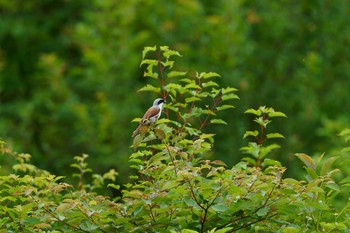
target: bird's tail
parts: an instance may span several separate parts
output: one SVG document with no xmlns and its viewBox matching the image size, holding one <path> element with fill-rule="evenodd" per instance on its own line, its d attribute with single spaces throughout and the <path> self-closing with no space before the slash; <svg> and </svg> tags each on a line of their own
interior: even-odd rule
<svg viewBox="0 0 350 233">
<path fill-rule="evenodd" d="M 142 125 L 140 124 L 134 131 L 132 135 L 132 137 L 135 137 L 139 132 Z"/>
<path fill-rule="evenodd" d="M 135 129 L 135 130 L 132 135 L 132 137 L 134 137 L 138 134 L 145 135 L 147 133 L 150 126 L 149 125 L 141 124 Z"/>
</svg>

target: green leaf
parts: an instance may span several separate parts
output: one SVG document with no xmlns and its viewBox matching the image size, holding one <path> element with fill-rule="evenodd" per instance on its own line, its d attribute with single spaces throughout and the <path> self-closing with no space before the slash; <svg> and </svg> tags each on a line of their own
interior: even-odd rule
<svg viewBox="0 0 350 233">
<path fill-rule="evenodd" d="M 302 153 L 296 153 L 295 156 L 296 156 L 308 167 L 314 170 L 315 172 L 316 168 L 315 164 L 312 158 L 306 154 Z"/>
<path fill-rule="evenodd" d="M 340 137 L 341 135 L 344 139 L 346 143 L 347 142 L 350 140 L 350 129 L 344 129 L 346 130 L 342 130 L 339 134 Z M 347 149 L 344 149 L 344 151 L 349 151 L 349 148 L 345 148 Z"/>
<path fill-rule="evenodd" d="M 142 52 L 142 60 L 145 58 L 146 54 L 150 51 L 156 51 L 157 47 L 158 46 L 154 46 L 152 47 L 144 47 L 143 51 Z"/>
<path fill-rule="evenodd" d="M 244 139 L 249 136 L 251 136 L 255 137 L 259 135 L 259 133 L 256 129 L 255 131 L 246 131 L 244 135 L 243 136 Z"/>
<path fill-rule="evenodd" d="M 216 108 L 218 109 L 216 110 L 220 111 L 232 108 L 236 108 L 232 105 L 223 105 Z"/>
<path fill-rule="evenodd" d="M 215 124 L 226 124 L 227 126 L 227 124 L 224 120 L 220 119 L 212 119 L 210 122 L 210 123 Z"/>
<path fill-rule="evenodd" d="M 228 210 L 230 208 L 226 205 L 217 204 L 217 205 L 212 206 L 212 209 L 216 211 L 217 212 L 223 212 Z"/>
<path fill-rule="evenodd" d="M 320 174 L 322 176 L 326 175 L 329 169 L 332 165 L 339 157 L 339 156 L 335 157 L 332 157 L 328 158 L 324 164 L 323 165 L 321 169 Z"/>
<path fill-rule="evenodd" d="M 197 233 L 199 232 L 194 230 L 188 229 L 184 229 L 180 232 L 183 233 Z"/>
<path fill-rule="evenodd" d="M 148 72 L 144 72 L 144 77 L 148 77 L 152 78 L 157 79 L 159 75 L 158 73 L 155 73 L 151 71 L 146 71 Z"/>
<path fill-rule="evenodd" d="M 318 178 L 318 176 L 315 170 L 309 167 L 305 167 L 305 169 L 309 176 L 314 180 Z"/>
<path fill-rule="evenodd" d="M 214 77 L 220 77 L 220 75 L 214 72 L 211 72 L 207 73 L 204 72 L 200 74 L 199 77 L 205 79 L 206 79 Z"/>
<path fill-rule="evenodd" d="M 236 88 L 228 87 L 227 88 L 223 88 L 222 90 L 222 94 L 224 94 L 224 95 L 228 93 L 237 91 L 237 89 Z"/>
<path fill-rule="evenodd" d="M 265 216 L 268 212 L 269 211 L 269 207 L 267 206 L 266 206 L 262 208 L 257 211 L 256 214 L 261 217 L 261 216 Z"/>
<path fill-rule="evenodd" d="M 189 97 L 185 99 L 186 104 L 187 103 L 191 102 L 200 101 L 201 99 L 197 97 L 193 96 L 194 97 Z"/>
<path fill-rule="evenodd" d="M 281 164 L 279 161 L 266 158 L 265 160 L 264 158 L 263 165 L 264 166 L 279 166 L 280 168 Z"/>
<path fill-rule="evenodd" d="M 161 140 L 165 139 L 166 135 L 164 131 L 162 129 L 158 128 L 156 128 L 155 131 L 156 134 L 158 139 Z"/>
<path fill-rule="evenodd" d="M 106 186 L 114 189 L 119 190 L 120 190 L 120 185 L 116 185 L 116 184 L 111 183 Z"/>
<path fill-rule="evenodd" d="M 164 57 L 169 58 L 172 56 L 175 56 L 173 55 L 181 57 L 181 54 L 179 52 L 172 50 L 169 51 L 164 53 L 163 52 Z"/>
<path fill-rule="evenodd" d="M 158 65 L 158 61 L 153 59 L 144 59 L 146 60 L 142 60 L 140 66 L 144 65 L 145 64 L 149 65 L 147 69 L 149 69 L 150 72 L 152 70 L 150 69 L 154 66 L 157 66 Z"/>
<path fill-rule="evenodd" d="M 204 82 L 200 85 L 203 85 L 201 86 L 205 88 L 208 87 L 214 86 L 218 87 L 219 86 L 216 82 L 210 81 L 208 82 Z"/>
<path fill-rule="evenodd" d="M 269 120 L 264 119 L 263 117 L 259 117 L 259 118 L 254 119 L 254 123 L 255 122 L 262 126 L 266 128 L 269 123 L 271 123 L 271 121 Z"/>
<path fill-rule="evenodd" d="M 201 89 L 201 87 L 194 82 L 190 83 L 186 85 L 185 86 L 186 89 Z"/>
<path fill-rule="evenodd" d="M 226 100 L 233 99 L 238 99 L 240 98 L 236 95 L 231 93 L 232 94 L 227 94 L 223 95 L 221 99 L 224 101 Z"/>
<path fill-rule="evenodd" d="M 136 135 L 133 141 L 133 145 L 135 151 L 136 149 L 142 141 L 143 137 L 141 134 L 137 134 L 139 135 Z"/>
<path fill-rule="evenodd" d="M 179 80 L 182 82 L 188 83 L 192 83 L 195 81 L 193 80 L 188 78 L 184 78 Z"/>
<path fill-rule="evenodd" d="M 285 138 L 282 134 L 276 133 L 270 133 L 265 136 L 269 139 L 272 138 Z"/>
<path fill-rule="evenodd" d="M 167 76 L 169 78 L 178 77 L 179 76 L 183 76 L 187 74 L 187 72 L 172 71 L 168 73 Z"/>
<path fill-rule="evenodd" d="M 197 204 L 192 198 L 186 197 L 185 196 L 184 200 L 187 205 L 187 206 L 194 207 L 192 206 L 197 206 Z"/>
<path fill-rule="evenodd" d="M 252 155 L 254 158 L 258 158 L 259 156 L 260 151 L 260 147 L 257 143 L 253 142 L 248 143 L 248 146 L 244 147 L 240 148 L 242 149 L 239 149 L 245 153 Z"/>
<path fill-rule="evenodd" d="M 147 84 L 147 85 L 139 89 L 138 92 L 144 91 L 148 91 L 158 93 L 160 93 L 161 89 L 153 86 L 149 84 Z"/>
<path fill-rule="evenodd" d="M 266 157 L 266 155 L 268 155 L 272 150 L 280 148 L 280 146 L 276 144 L 273 144 L 269 145 L 265 147 L 261 147 L 261 151 L 260 156 L 262 158 Z"/>
<path fill-rule="evenodd" d="M 279 112 L 271 111 L 273 112 L 269 112 L 268 115 L 270 117 L 287 117 L 286 114 L 282 113 L 283 112 Z"/>
<path fill-rule="evenodd" d="M 247 113 L 252 114 L 257 116 L 261 116 L 262 112 L 259 110 L 251 109 L 246 110 L 244 113 Z"/>
<path fill-rule="evenodd" d="M 136 208 L 135 209 L 133 212 L 133 216 L 137 216 L 143 209 L 143 206 L 141 205 Z"/>
<path fill-rule="evenodd" d="M 223 161 L 219 160 L 213 160 L 215 161 L 210 161 L 210 165 L 211 164 L 222 166 L 227 167 L 227 166 Z"/>
<path fill-rule="evenodd" d="M 329 183 L 325 186 L 328 188 L 337 192 L 341 192 L 341 190 L 338 184 L 334 183 Z"/>
</svg>

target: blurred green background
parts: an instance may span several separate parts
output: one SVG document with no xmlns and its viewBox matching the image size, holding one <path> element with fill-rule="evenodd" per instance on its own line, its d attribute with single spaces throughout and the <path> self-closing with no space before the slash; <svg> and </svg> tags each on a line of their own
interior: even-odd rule
<svg viewBox="0 0 350 233">
<path fill-rule="evenodd" d="M 166 45 L 178 51 L 184 56 L 177 59 L 176 70 L 195 72 L 216 72 L 222 75 L 221 84 L 238 88 L 241 100 L 233 102 L 237 109 L 228 110 L 221 118 L 228 122 L 227 126 L 217 125 L 207 131 L 216 133 L 214 155 L 231 166 L 243 156 L 239 149 L 248 142 L 242 139 L 244 132 L 254 126 L 250 117 L 243 113 L 248 108 L 256 108 L 260 105 L 267 105 L 287 114 L 288 119 L 277 119 L 270 130 L 284 134 L 287 139 L 277 141 L 283 146 L 272 155 L 288 167 L 288 175 L 297 177 L 302 165 L 293 154 L 297 152 L 304 152 L 311 155 L 324 152 L 329 156 L 335 155 L 344 144 L 337 135 L 342 128 L 349 127 L 350 103 L 349 99 L 350 87 L 350 2 L 345 0 L 312 0 L 306 1 L 284 0 L 256 1 L 250 0 L 42 0 L 0 0 L 0 136 L 17 151 L 32 153 L 34 164 L 58 175 L 70 175 L 73 156 L 85 153 L 90 155 L 89 162 L 94 171 L 105 172 L 110 168 L 115 168 L 123 175 L 119 178 L 122 183 L 130 172 L 128 158 L 132 151 L 129 147 L 132 143 L 131 135 L 136 125 L 130 122 L 133 118 L 142 116 L 144 110 L 149 107 L 155 97 L 148 93 L 136 93 L 148 81 L 142 77 L 143 70 L 139 67 L 143 46 Z M 4 165 L 4 158 L 0 158 L 2 174 L 8 171 L 9 166 Z"/>
</svg>

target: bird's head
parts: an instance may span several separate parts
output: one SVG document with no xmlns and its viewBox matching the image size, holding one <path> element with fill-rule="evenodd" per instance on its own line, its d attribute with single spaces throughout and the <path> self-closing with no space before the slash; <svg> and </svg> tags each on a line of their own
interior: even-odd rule
<svg viewBox="0 0 350 233">
<path fill-rule="evenodd" d="M 160 107 L 160 109 L 165 102 L 166 104 L 166 101 L 165 100 L 161 98 L 157 98 L 153 103 L 153 106 L 156 107 Z"/>
</svg>

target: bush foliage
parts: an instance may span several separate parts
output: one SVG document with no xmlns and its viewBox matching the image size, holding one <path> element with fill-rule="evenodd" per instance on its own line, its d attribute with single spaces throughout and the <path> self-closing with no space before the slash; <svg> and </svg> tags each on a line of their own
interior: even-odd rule
<svg viewBox="0 0 350 233">
<path fill-rule="evenodd" d="M 132 146 L 135 151 L 129 156 L 130 166 L 137 173 L 130 177 L 130 182 L 117 186 L 118 173 L 112 169 L 104 174 L 96 174 L 88 167 L 88 155 L 76 156 L 72 167 L 77 171 L 73 175 L 78 181 L 76 185 L 65 182 L 63 177 L 52 174 L 31 164 L 29 154 L 16 153 L 2 141 L 1 146 L 2 156 L 9 156 L 15 163 L 12 168 L 12 173 L 0 176 L 0 223 L 2 232 L 179 232 L 187 233 L 204 232 L 222 233 L 227 232 L 346 232 L 350 228 L 349 177 L 336 176 L 340 170 L 333 166 L 338 157 L 323 158 L 323 155 L 314 158 L 302 153 L 295 154 L 305 166 L 305 179 L 295 179 L 286 177 L 285 173 L 286 169 L 281 162 L 270 158 L 271 152 L 280 146 L 275 142 L 285 137 L 277 131 L 270 132 L 270 124 L 287 115 L 268 107 L 251 108 L 247 110 L 257 127 L 246 131 L 243 137 L 254 139 L 241 150 L 250 156 L 232 166 L 227 166 L 223 161 L 210 159 L 216 136 L 210 130 L 210 125 L 222 124 L 224 128 L 226 123 L 220 116 L 220 111 L 231 111 L 237 98 L 235 87 L 222 87 L 218 82 L 220 75 L 213 72 L 190 74 L 186 72 L 174 70 L 174 59 L 180 56 L 179 52 L 163 47 L 146 47 L 143 52 L 141 65 L 145 68 L 144 76 L 150 81 L 138 91 L 152 92 L 166 99 L 168 103 L 163 116 L 144 136 L 135 138 Z M 107 195 L 99 194 L 99 189 L 106 186 L 121 192 L 121 196 L 113 198 Z M 340 208 L 335 208 L 335 199 L 336 195 L 346 195 L 347 199 Z M 348 141 L 350 130 L 344 130 L 341 134 Z"/>
<path fill-rule="evenodd" d="M 312 156 L 325 152 L 328 156 L 341 149 L 342 143 L 332 136 L 349 125 L 349 112 L 348 89 L 350 85 L 349 46 L 349 3 L 345 0 L 282 1 L 226 0 L 176 0 L 164 2 L 159 0 L 73 0 L 24 0 L 2 0 L 0 4 L 1 19 L 0 36 L 0 136 L 17 151 L 31 152 L 33 163 L 55 174 L 59 173 L 70 174 L 71 155 L 89 153 L 92 168 L 100 173 L 111 168 L 118 170 L 121 180 L 130 175 L 128 167 L 121 165 L 127 163 L 129 150 L 125 146 L 129 141 L 132 130 L 128 123 L 131 118 L 142 115 L 144 108 L 154 99 L 154 95 L 139 95 L 134 92 L 146 83 L 139 69 L 140 52 L 145 45 L 165 44 L 185 54 L 177 66 L 184 70 L 214 71 L 226 78 L 217 80 L 220 85 L 238 87 L 241 100 L 236 104 L 237 111 L 222 111 L 219 115 L 229 124 L 225 127 L 208 126 L 217 136 L 213 155 L 231 166 L 243 157 L 235 152 L 247 143 L 241 137 L 255 122 L 241 116 L 246 109 L 267 105 L 284 112 L 289 116 L 288 125 L 283 121 L 276 121 L 270 130 L 289 135 L 289 140 L 279 141 L 287 155 L 291 155 L 296 151 L 304 151 Z M 279 160 L 288 167 L 287 173 L 297 178 L 302 172 L 299 166 L 294 166 L 298 158 L 291 156 L 278 156 L 277 150 L 270 156 Z M 0 174 L 8 173 L 7 167 L 2 167 Z M 114 163 L 116 157 L 121 163 Z"/>
</svg>

